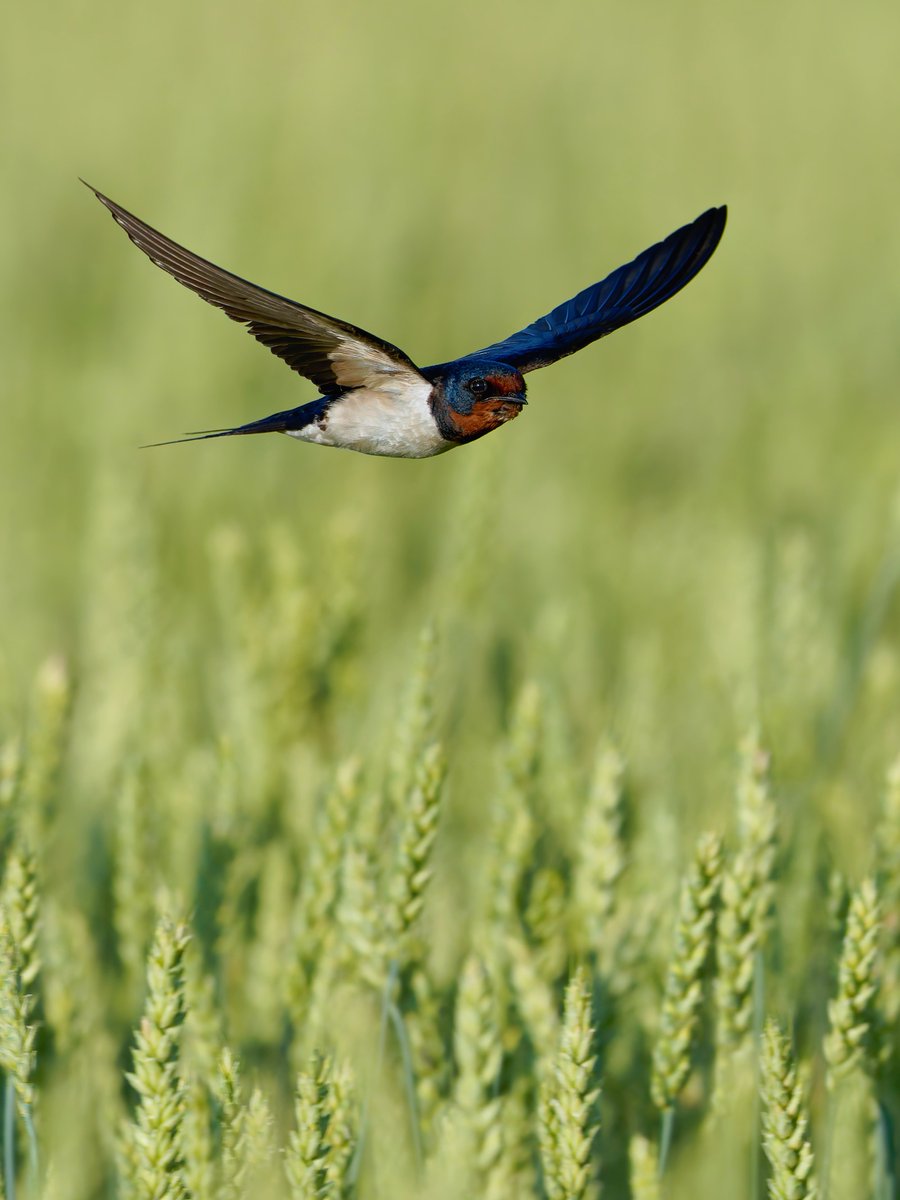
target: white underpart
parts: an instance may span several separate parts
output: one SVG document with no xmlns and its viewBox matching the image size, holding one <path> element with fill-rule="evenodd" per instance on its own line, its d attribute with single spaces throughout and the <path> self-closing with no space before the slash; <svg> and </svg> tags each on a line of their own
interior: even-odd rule
<svg viewBox="0 0 900 1200">
<path fill-rule="evenodd" d="M 441 437 L 428 402 L 432 386 L 421 377 L 398 373 L 399 377 L 381 378 L 374 386 L 359 387 L 336 400 L 319 420 L 302 429 L 290 432 L 290 436 L 309 442 L 348 449 L 372 455 L 408 458 L 424 458 L 447 451 L 456 444 Z"/>
</svg>

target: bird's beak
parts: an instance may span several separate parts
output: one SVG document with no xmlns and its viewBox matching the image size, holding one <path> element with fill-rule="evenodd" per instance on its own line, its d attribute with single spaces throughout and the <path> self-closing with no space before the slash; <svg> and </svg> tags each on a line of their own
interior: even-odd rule
<svg viewBox="0 0 900 1200">
<path fill-rule="evenodd" d="M 528 402 L 524 394 L 518 394 L 507 397 L 509 401 L 518 405 L 523 408 Z"/>
</svg>

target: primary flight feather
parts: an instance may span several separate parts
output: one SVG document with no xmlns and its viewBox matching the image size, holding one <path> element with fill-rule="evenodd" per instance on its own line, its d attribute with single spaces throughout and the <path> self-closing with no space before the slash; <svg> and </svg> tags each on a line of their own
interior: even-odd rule
<svg viewBox="0 0 900 1200">
<path fill-rule="evenodd" d="M 683 288 L 708 261 L 723 234 L 727 208 L 715 207 L 516 333 L 481 350 L 441 364 L 420 368 L 398 347 L 353 325 L 259 287 L 207 261 L 157 231 L 95 189 L 91 188 L 136 246 L 176 280 L 244 326 L 260 342 L 318 388 L 318 397 L 304 404 L 237 427 L 198 433 L 181 441 L 277 431 L 301 440 L 377 455 L 410 458 L 430 457 L 476 439 L 516 417 L 526 402 L 524 374 L 573 353 L 653 310 Z"/>
</svg>

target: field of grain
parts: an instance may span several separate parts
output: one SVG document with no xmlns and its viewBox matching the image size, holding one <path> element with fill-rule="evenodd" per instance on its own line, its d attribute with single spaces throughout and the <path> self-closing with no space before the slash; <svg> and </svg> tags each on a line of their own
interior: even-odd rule
<svg viewBox="0 0 900 1200">
<path fill-rule="evenodd" d="M 0 45 L 0 398 L 0 914 L 0 1174 L 6 1199 L 338 1197 L 456 1200 L 627 1198 L 895 1197 L 900 1041 L 900 256 L 897 46 L 900 12 L 878 0 L 618 5 L 561 2 L 224 6 L 208 0 L 136 6 L 67 1 L 8 12 Z M 513 331 L 714 203 L 730 205 L 724 243 L 697 281 L 657 313 L 530 380 L 522 419 L 476 444 L 430 462 L 379 460 L 268 437 L 139 450 L 184 430 L 239 423 L 313 398 L 312 388 L 141 258 L 77 179 L 80 175 L 196 251 L 256 281 L 381 334 L 423 364 L 447 359 Z"/>
</svg>

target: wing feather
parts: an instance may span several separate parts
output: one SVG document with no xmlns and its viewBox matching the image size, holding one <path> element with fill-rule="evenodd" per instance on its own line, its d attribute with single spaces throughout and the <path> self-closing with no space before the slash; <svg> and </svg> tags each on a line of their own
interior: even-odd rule
<svg viewBox="0 0 900 1200">
<path fill-rule="evenodd" d="M 134 244 L 154 262 L 187 288 L 237 322 L 244 324 L 253 336 L 297 372 L 312 381 L 326 397 L 359 387 L 379 387 L 394 377 L 398 383 L 422 382 L 422 377 L 412 360 L 401 349 L 351 324 L 308 307 L 253 284 L 209 262 L 176 243 L 91 187 Z"/>
<path fill-rule="evenodd" d="M 545 366 L 580 349 L 644 315 L 671 298 L 701 270 L 716 248 L 724 230 L 727 209 L 723 207 L 711 209 L 611 274 L 504 340 L 466 356 L 462 361 L 486 360 L 505 363 L 524 372 Z"/>
</svg>

